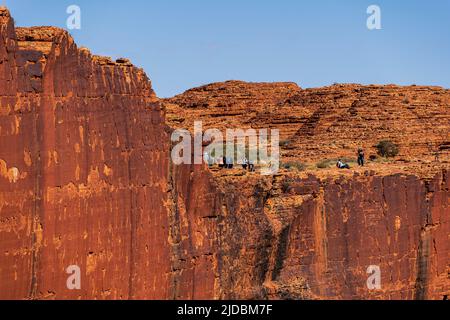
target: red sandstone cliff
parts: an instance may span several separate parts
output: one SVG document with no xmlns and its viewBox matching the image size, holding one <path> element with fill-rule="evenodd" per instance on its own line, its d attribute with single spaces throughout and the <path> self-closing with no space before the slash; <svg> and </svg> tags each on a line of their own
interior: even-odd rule
<svg viewBox="0 0 450 320">
<path fill-rule="evenodd" d="M 72 39 L 65 31 L 55 28 L 19 28 L 15 30 L 8 12 L 1 10 L 0 81 L 1 106 L 0 111 L 0 260 L 1 298 L 108 298 L 112 299 L 147 298 L 173 298 L 175 275 L 172 247 L 169 237 L 172 207 L 169 191 L 169 146 L 168 129 L 164 123 L 164 114 L 145 74 L 125 61 L 114 62 L 107 58 L 93 56 L 85 49 L 78 49 Z M 68 291 L 66 285 L 66 268 L 71 265 L 79 265 L 83 271 L 82 291 Z"/>
<path fill-rule="evenodd" d="M 427 154 L 428 143 L 433 148 L 449 140 L 449 91 L 440 88 L 335 86 L 330 88 L 301 90 L 296 84 L 248 84 L 241 82 L 209 85 L 162 102 L 156 96 L 146 75 L 123 58 L 117 61 L 91 55 L 88 50 L 78 48 L 66 32 L 56 28 L 15 28 L 8 11 L 0 9 L 0 299 L 135 299 L 318 298 L 440 299 L 450 293 L 449 236 L 449 172 L 445 152 L 437 164 Z M 170 163 L 170 126 L 190 128 L 193 119 L 203 120 L 206 127 L 278 127 L 287 143 L 282 154 L 288 159 L 303 159 L 314 163 L 325 156 L 350 155 L 361 140 L 369 150 L 379 138 L 395 138 L 401 146 L 403 160 L 344 173 L 331 169 L 318 170 L 310 167 L 304 172 L 283 171 L 273 177 L 263 177 L 238 170 L 210 172 L 205 166 L 175 166 Z M 371 292 L 366 287 L 366 267 L 373 264 L 381 266 L 383 290 Z M 82 272 L 82 290 L 68 291 L 66 267 L 78 264 Z M 363 128 L 366 136 L 361 139 L 353 139 Z"/>
</svg>

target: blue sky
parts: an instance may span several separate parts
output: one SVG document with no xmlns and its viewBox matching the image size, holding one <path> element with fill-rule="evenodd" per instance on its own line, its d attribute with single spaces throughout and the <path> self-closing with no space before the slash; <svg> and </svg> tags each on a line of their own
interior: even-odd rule
<svg viewBox="0 0 450 320">
<path fill-rule="evenodd" d="M 78 0 L 0 0 L 8 6 L 19 26 L 46 25 L 66 27 L 66 8 L 73 3 L 81 7 L 82 29 L 71 31 L 79 46 L 89 47 L 93 53 L 114 57 L 128 57 L 136 65 L 144 68 L 151 79 L 155 90 L 160 97 L 172 96 L 190 88 L 204 84 L 232 79 L 250 81 L 293 81 L 305 88 L 341 83 L 386 84 L 390 83 L 436 85 L 450 88 L 450 1 L 446 0 L 369 0 L 312 0 L 308 1 L 294 0 L 222 0 L 130 0 L 126 1 Z M 380 5 L 382 16 L 382 30 L 367 30 L 367 7 L 373 4 Z"/>
</svg>

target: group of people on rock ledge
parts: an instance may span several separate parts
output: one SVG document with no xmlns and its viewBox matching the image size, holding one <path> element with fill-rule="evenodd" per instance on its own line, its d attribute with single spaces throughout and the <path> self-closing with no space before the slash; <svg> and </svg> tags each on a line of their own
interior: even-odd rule
<svg viewBox="0 0 450 320">
<path fill-rule="evenodd" d="M 219 168 L 226 169 L 233 169 L 234 166 L 233 159 L 225 156 L 216 158 L 212 157 L 207 153 L 205 151 L 204 156 L 205 162 L 211 167 L 217 164 Z M 255 172 L 255 166 L 253 162 L 244 157 L 241 164 L 243 169 L 251 172 Z M 363 167 L 365 164 L 365 154 L 363 149 L 359 148 L 357 152 L 357 162 L 359 166 Z M 339 169 L 351 169 L 349 164 L 345 163 L 340 157 L 335 165 Z"/>
<path fill-rule="evenodd" d="M 232 158 L 223 156 L 224 157 L 217 157 L 219 158 L 211 157 L 206 151 L 204 154 L 204 159 L 207 164 L 211 167 L 217 164 L 219 168 L 224 169 L 233 169 L 234 165 L 233 160 Z M 255 166 L 253 162 L 254 161 L 248 160 L 245 156 L 242 161 L 242 168 L 251 172 L 255 172 Z"/>
<path fill-rule="evenodd" d="M 359 148 L 357 152 L 357 161 L 359 166 L 364 166 L 365 164 L 365 154 L 363 149 L 361 148 Z M 350 166 L 346 163 L 343 162 L 340 158 L 336 164 L 336 167 L 339 169 L 350 169 Z"/>
</svg>

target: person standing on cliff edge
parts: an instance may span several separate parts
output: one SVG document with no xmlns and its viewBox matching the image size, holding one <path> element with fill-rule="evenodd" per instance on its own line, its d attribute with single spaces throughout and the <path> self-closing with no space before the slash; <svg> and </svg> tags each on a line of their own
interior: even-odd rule
<svg viewBox="0 0 450 320">
<path fill-rule="evenodd" d="M 358 151 L 358 165 L 360 166 L 364 166 L 365 160 L 365 156 L 364 152 L 362 148 L 359 148 Z"/>
</svg>

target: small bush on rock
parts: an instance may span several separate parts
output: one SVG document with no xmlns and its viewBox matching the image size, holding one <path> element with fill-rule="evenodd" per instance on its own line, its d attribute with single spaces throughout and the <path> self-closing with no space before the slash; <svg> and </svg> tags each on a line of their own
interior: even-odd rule
<svg viewBox="0 0 450 320">
<path fill-rule="evenodd" d="M 384 140 L 379 142 L 376 146 L 379 155 L 386 158 L 391 158 L 397 156 L 399 152 L 399 148 L 398 145 L 388 140 Z"/>
</svg>

